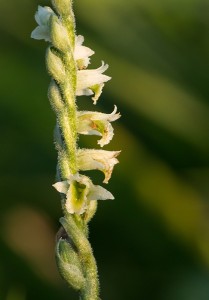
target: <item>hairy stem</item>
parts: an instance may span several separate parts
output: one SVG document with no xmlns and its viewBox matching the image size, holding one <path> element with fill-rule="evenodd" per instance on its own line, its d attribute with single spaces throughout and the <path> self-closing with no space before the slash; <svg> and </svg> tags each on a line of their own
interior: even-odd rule
<svg viewBox="0 0 209 300">
<path fill-rule="evenodd" d="M 97 272 L 97 268 L 95 259 L 93 255 L 92 249 L 90 244 L 84 233 L 79 226 L 76 225 L 75 219 L 71 214 L 67 214 L 66 218 L 61 218 L 60 221 L 62 225 L 75 244 L 76 248 L 77 248 L 79 257 L 82 262 L 82 266 L 84 274 L 86 281 L 84 286 L 81 290 L 80 295 L 82 300 L 98 300 L 99 288 L 99 284 Z"/>
<path fill-rule="evenodd" d="M 62 17 L 59 19 L 53 16 L 51 22 L 51 27 L 52 45 L 47 52 L 47 57 L 46 61 L 48 70 L 53 79 L 49 89 L 49 98 L 53 108 L 57 115 L 58 126 L 56 129 L 56 145 L 58 152 L 59 165 L 58 166 L 58 173 L 62 180 L 66 180 L 70 174 L 76 174 L 78 170 L 76 154 L 77 152 L 77 126 L 76 103 L 76 82 L 77 70 L 76 63 L 73 56 L 75 39 L 74 17 L 72 12 L 71 1 L 67 0 L 53 0 L 52 2 L 57 12 Z M 67 234 L 68 238 L 66 240 L 69 246 L 60 244 L 64 237 L 61 237 L 57 243 L 57 261 L 60 272 L 67 283 L 80 291 L 80 300 L 99 300 L 99 285 L 96 262 L 92 250 L 91 246 L 87 238 L 88 229 L 87 224 L 91 217 L 91 214 L 87 215 L 73 215 L 68 213 L 65 206 L 65 200 L 63 197 L 62 205 L 64 216 L 60 221 Z M 63 35 L 63 39 L 66 39 L 66 43 L 58 33 L 57 26 L 66 29 L 68 36 Z M 96 203 L 92 207 L 92 216 L 96 209 Z M 68 4 L 67 9 L 64 6 Z"/>
</svg>

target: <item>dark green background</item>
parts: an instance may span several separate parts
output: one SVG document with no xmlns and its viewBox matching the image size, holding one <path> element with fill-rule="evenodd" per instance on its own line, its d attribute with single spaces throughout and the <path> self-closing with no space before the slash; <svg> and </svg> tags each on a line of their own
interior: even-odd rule
<svg viewBox="0 0 209 300">
<path fill-rule="evenodd" d="M 98 211 L 90 226 L 91 234 L 90 238 L 98 264 L 101 283 L 101 299 L 110 300 L 209 300 L 209 294 L 209 100 L 209 0 L 75 0 L 75 11 L 77 23 L 77 33 L 85 35 L 86 45 L 95 50 L 96 54 L 92 59 L 92 67 L 98 67 L 103 60 L 110 65 L 107 74 L 113 77 L 107 84 L 96 108 L 89 97 L 78 98 L 78 106 L 83 109 L 97 110 L 110 113 L 116 103 L 123 117 L 115 123 L 115 138 L 105 149 L 121 150 L 120 164 L 116 166 L 108 188 L 115 195 L 116 201 L 100 202 Z M 15 0 L 0 0 L 0 67 L 1 77 L 0 90 L 1 154 L 0 265 L 0 300 L 31 300 L 44 299 L 57 300 L 78 299 L 77 294 L 67 288 L 58 275 L 54 261 L 54 237 L 59 225 L 58 220 L 61 215 L 59 196 L 51 186 L 54 182 L 56 161 L 56 154 L 53 144 L 53 128 L 56 120 L 46 97 L 49 78 L 46 73 L 44 59 L 46 43 L 30 39 L 30 33 L 35 27 L 34 14 L 38 5 L 49 5 L 49 1 Z M 81 137 L 80 146 L 96 147 L 96 137 Z M 103 175 L 92 172 L 96 181 L 101 183 Z"/>
</svg>

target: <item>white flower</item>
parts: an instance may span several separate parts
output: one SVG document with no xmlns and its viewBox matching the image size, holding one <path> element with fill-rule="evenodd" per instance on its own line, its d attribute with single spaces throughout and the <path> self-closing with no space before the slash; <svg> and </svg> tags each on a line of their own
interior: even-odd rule
<svg viewBox="0 0 209 300">
<path fill-rule="evenodd" d="M 95 135 L 102 136 L 102 137 L 98 142 L 98 144 L 102 147 L 107 144 L 112 140 L 114 134 L 112 125 L 110 123 L 120 118 L 120 113 L 115 113 L 117 112 L 117 108 L 115 105 L 112 113 L 108 114 L 98 112 L 84 111 L 80 111 L 77 113 L 78 121 L 78 132 L 79 134 L 90 135 Z"/>
<path fill-rule="evenodd" d="M 66 194 L 66 208 L 68 212 L 72 214 L 77 213 L 75 214 L 80 214 L 84 213 L 88 206 L 91 200 L 101 200 L 114 199 L 113 195 L 108 191 L 102 187 L 98 185 L 94 185 L 90 179 L 86 176 L 78 174 L 72 175 L 66 181 L 58 182 L 53 185 L 58 192 Z"/>
<path fill-rule="evenodd" d="M 84 70 L 78 70 L 77 75 L 77 81 L 76 94 L 77 96 L 86 95 L 93 95 L 94 93 L 94 97 L 91 98 L 94 102 L 95 105 L 97 101 L 100 95 L 101 95 L 102 89 L 104 86 L 104 82 L 108 81 L 112 78 L 108 76 L 103 74 L 108 68 L 108 67 L 107 63 L 106 66 L 103 61 L 102 64 L 98 69 Z"/>
<path fill-rule="evenodd" d="M 38 10 L 35 15 L 35 19 L 38 25 L 33 31 L 31 34 L 31 37 L 38 40 L 45 39 L 43 40 L 51 42 L 50 33 L 50 28 L 49 24 L 50 18 L 52 15 L 55 15 L 54 11 L 49 7 L 48 6 L 42 7 L 43 6 L 38 6 Z"/>
<path fill-rule="evenodd" d="M 86 69 L 90 62 L 90 58 L 89 57 L 93 55 L 95 52 L 89 48 L 82 45 L 84 41 L 84 37 L 80 35 L 77 35 L 75 41 L 74 59 L 75 59 L 77 63 L 78 69 Z"/>
<path fill-rule="evenodd" d="M 108 183 L 108 182 L 110 178 L 115 164 L 119 162 L 117 158 L 116 158 L 120 153 L 120 151 L 108 151 L 104 150 L 86 149 L 79 149 L 77 153 L 78 165 L 79 169 L 83 171 L 92 170 L 99 170 L 103 172 L 105 176 L 104 183 Z"/>
</svg>

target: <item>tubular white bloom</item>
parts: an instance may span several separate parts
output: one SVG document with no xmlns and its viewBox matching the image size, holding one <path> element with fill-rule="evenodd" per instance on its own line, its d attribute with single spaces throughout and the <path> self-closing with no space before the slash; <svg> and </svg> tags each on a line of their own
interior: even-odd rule
<svg viewBox="0 0 209 300">
<path fill-rule="evenodd" d="M 112 78 L 108 76 L 103 74 L 108 68 L 108 67 L 107 63 L 106 66 L 103 61 L 102 64 L 98 69 L 86 70 L 78 70 L 77 75 L 77 83 L 76 94 L 77 96 L 86 95 L 93 95 L 94 93 L 94 97 L 91 98 L 94 102 L 95 105 L 97 101 L 100 95 L 101 95 L 102 89 L 104 86 L 104 82 L 108 81 Z"/>
<path fill-rule="evenodd" d="M 110 123 L 120 118 L 121 117 L 120 113 L 115 113 L 117 112 L 117 108 L 115 105 L 112 113 L 108 114 L 97 112 L 85 111 L 81 111 L 77 112 L 78 122 L 78 132 L 79 134 L 90 135 L 95 135 L 102 136 L 102 137 L 98 142 L 98 144 L 102 147 L 107 144 L 112 140 L 114 134 L 112 125 Z"/>
<path fill-rule="evenodd" d="M 49 7 L 48 6 L 42 7 L 43 6 L 38 6 L 38 10 L 35 15 L 35 19 L 38 25 L 32 32 L 31 34 L 31 38 L 39 40 L 43 39 L 50 42 L 51 41 L 50 34 L 50 28 L 49 24 L 50 18 L 52 15 L 55 15 L 54 11 Z"/>
<path fill-rule="evenodd" d="M 91 200 L 101 200 L 114 199 L 113 195 L 108 191 L 102 187 L 98 185 L 94 185 L 90 179 L 86 176 L 85 176 L 78 173 L 74 175 L 70 175 L 69 179 L 65 181 L 58 182 L 53 185 L 58 192 L 66 194 L 66 208 L 68 212 L 72 214 L 77 213 L 75 214 L 80 214 L 84 213 L 88 206 Z"/>
<path fill-rule="evenodd" d="M 120 151 L 108 151 L 104 150 L 88 149 L 79 149 L 77 153 L 78 165 L 79 169 L 83 171 L 92 170 L 98 169 L 99 170 L 103 172 L 105 176 L 104 183 L 108 183 L 108 182 L 110 178 L 115 164 L 119 162 L 117 158 L 116 158 L 120 153 Z"/>
<path fill-rule="evenodd" d="M 90 58 L 89 57 L 93 55 L 95 52 L 89 48 L 82 45 L 84 41 L 84 37 L 80 35 L 77 35 L 75 41 L 74 59 L 75 59 L 77 63 L 78 69 L 86 69 L 90 62 Z"/>
</svg>

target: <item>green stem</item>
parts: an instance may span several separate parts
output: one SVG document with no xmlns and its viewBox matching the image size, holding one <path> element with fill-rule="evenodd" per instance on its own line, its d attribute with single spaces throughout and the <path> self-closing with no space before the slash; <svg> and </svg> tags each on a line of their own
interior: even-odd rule
<svg viewBox="0 0 209 300">
<path fill-rule="evenodd" d="M 66 161 L 66 157 L 68 160 L 68 164 L 71 175 L 77 173 L 78 169 L 77 168 L 76 147 L 76 141 L 77 139 L 75 131 L 76 129 L 76 122 L 74 119 L 73 114 L 71 111 L 68 113 L 67 109 L 63 109 L 60 113 L 58 119 L 63 135 L 66 151 L 67 157 L 64 156 L 66 155 L 61 155 L 60 158 L 60 165 L 62 165 L 65 163 L 61 161 L 63 160 Z M 63 169 L 61 170 L 63 178 L 67 178 L 70 174 L 68 172 L 67 177 L 63 176 L 64 174 Z M 68 118 L 70 114 L 71 118 Z"/>
<path fill-rule="evenodd" d="M 52 0 L 52 3 L 61 18 L 59 19 L 67 30 L 69 38 L 69 43 L 70 47 L 65 48 L 65 44 L 56 28 L 56 18 L 52 19 L 52 26 L 51 31 L 53 54 L 48 50 L 48 69 L 56 82 L 50 91 L 50 97 L 53 103 L 62 135 L 59 140 L 65 141 L 57 146 L 59 154 L 59 168 L 58 172 L 61 176 L 61 180 L 66 180 L 70 174 L 76 174 L 78 170 L 77 160 L 76 156 L 77 152 L 77 127 L 76 104 L 76 91 L 77 67 L 74 58 L 75 29 L 74 16 L 72 10 L 72 0 Z M 84 284 L 80 287 L 80 280 L 78 285 L 80 288 L 80 300 L 99 300 L 99 284 L 97 272 L 97 267 L 91 246 L 87 238 L 88 232 L 87 223 L 92 215 L 85 219 L 85 215 L 73 215 L 68 213 L 65 206 L 65 199 L 62 197 L 62 207 L 64 216 L 60 221 L 68 236 L 73 245 L 70 245 L 72 251 L 79 259 L 84 279 Z M 61 254 L 57 255 L 59 267 L 62 275 L 64 273 L 64 279 L 71 285 L 73 266 L 69 277 L 66 271 L 67 267 L 60 262 L 61 258 L 66 257 L 70 260 L 68 250 L 70 248 L 64 247 Z M 91 209 L 94 213 L 96 206 Z M 73 265 L 69 263 L 68 267 Z M 57 88 L 54 87 L 57 83 Z M 74 277 L 74 282 L 77 280 Z M 63 38 L 67 39 L 64 35 Z M 58 72 L 60 72 L 60 78 Z"/>
<path fill-rule="evenodd" d="M 86 282 L 83 288 L 81 289 L 80 294 L 81 300 L 99 300 L 99 282 L 97 272 L 97 267 L 95 259 L 93 255 L 92 249 L 90 244 L 83 232 L 80 228 L 76 225 L 74 216 L 67 214 L 65 218 L 61 218 L 60 221 L 62 225 L 75 244 L 76 248 L 77 248 L 79 257 L 82 262 L 83 271 Z"/>
</svg>

